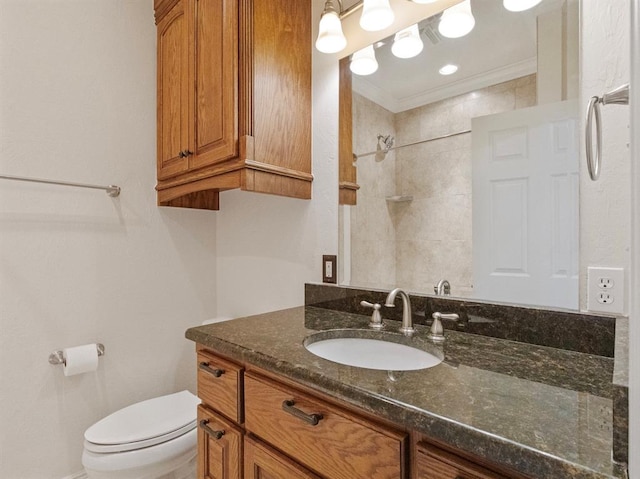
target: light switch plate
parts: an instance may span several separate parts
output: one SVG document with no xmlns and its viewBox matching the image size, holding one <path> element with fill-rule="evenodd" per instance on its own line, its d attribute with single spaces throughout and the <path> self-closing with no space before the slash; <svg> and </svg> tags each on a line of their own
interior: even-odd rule
<svg viewBox="0 0 640 479">
<path fill-rule="evenodd" d="M 337 259 L 336 255 L 323 255 L 323 283 L 337 283 Z"/>
</svg>

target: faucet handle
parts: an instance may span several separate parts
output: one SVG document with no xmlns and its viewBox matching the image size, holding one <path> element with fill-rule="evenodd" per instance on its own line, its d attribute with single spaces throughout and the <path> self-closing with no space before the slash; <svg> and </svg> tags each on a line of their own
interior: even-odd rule
<svg viewBox="0 0 640 479">
<path fill-rule="evenodd" d="M 454 320 L 456 321 L 459 320 L 459 315 L 455 313 L 445 313 L 435 312 L 432 314 L 433 322 L 429 334 L 426 336 L 430 339 L 435 342 L 443 342 L 445 339 L 444 333 L 444 329 L 441 322 L 441 319 Z"/>
<path fill-rule="evenodd" d="M 363 300 L 360 303 L 361 306 L 373 309 L 371 320 L 369 324 L 369 328 L 370 327 L 377 330 L 382 329 L 383 325 L 382 321 L 381 312 L 380 314 L 381 305 L 377 303 L 371 303 Z"/>
</svg>

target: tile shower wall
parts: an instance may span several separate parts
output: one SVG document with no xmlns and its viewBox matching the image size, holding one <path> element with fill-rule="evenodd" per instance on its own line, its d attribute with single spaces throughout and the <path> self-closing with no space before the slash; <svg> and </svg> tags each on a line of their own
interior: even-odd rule
<svg viewBox="0 0 640 479">
<path fill-rule="evenodd" d="M 358 181 L 361 187 L 358 193 L 358 206 L 351 210 L 351 243 L 352 265 L 357 266 L 351 270 L 351 279 L 354 284 L 372 286 L 388 286 L 395 283 L 396 233 L 394 223 L 394 213 L 393 204 L 387 202 L 385 198 L 396 194 L 396 152 L 392 151 L 387 154 L 378 154 L 358 159 L 357 164 Z M 353 131 L 354 153 L 360 154 L 377 150 L 377 134 L 396 136 L 395 119 L 393 113 L 362 96 L 354 92 L 353 99 L 353 111 L 354 127 Z"/>
<path fill-rule="evenodd" d="M 449 279 L 455 296 L 468 296 L 472 293 L 471 166 L 471 134 L 463 135 L 398 150 L 381 162 L 358 160 L 358 181 L 361 186 L 357 206 L 352 214 L 352 284 L 385 287 L 397 284 L 414 291 L 428 291 L 442 278 Z M 396 114 L 380 115 L 381 106 L 361 97 L 354 101 L 354 152 L 370 151 L 378 130 L 394 128 L 397 145 L 405 144 L 470 129 L 472 118 L 536 105 L 536 76 L 530 75 Z M 413 201 L 386 204 L 383 194 L 413 196 Z M 395 172 L 395 181 L 390 185 L 387 176 L 391 170 Z M 363 135 L 370 139 L 367 145 L 360 144 Z"/>
</svg>

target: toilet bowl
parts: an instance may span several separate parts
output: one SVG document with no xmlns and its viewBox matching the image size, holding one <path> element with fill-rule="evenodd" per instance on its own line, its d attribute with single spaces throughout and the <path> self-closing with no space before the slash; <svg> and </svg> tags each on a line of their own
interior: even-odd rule
<svg viewBox="0 0 640 479">
<path fill-rule="evenodd" d="M 89 479 L 191 479 L 195 477 L 197 444 L 197 406 L 201 401 L 187 390 L 140 402 L 119 410 L 99 421 L 86 430 L 82 462 Z"/>
</svg>

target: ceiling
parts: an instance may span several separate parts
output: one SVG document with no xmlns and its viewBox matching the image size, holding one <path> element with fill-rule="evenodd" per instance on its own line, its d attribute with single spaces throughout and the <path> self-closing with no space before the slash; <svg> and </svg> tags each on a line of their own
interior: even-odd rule
<svg viewBox="0 0 640 479">
<path fill-rule="evenodd" d="M 391 52 L 392 36 L 379 43 L 375 51 L 379 69 L 370 76 L 353 75 L 353 86 L 354 90 L 393 112 L 398 112 L 536 72 L 536 19 L 539 14 L 560 9 L 565 0 L 544 0 L 537 6 L 525 12 L 510 12 L 503 8 L 501 0 L 471 0 L 471 8 L 476 21 L 474 29 L 465 37 L 453 39 L 440 36 L 437 27 L 440 15 L 423 20 L 419 25 L 425 49 L 417 56 L 409 59 L 397 59 Z M 439 74 L 438 70 L 447 63 L 457 64 L 460 68 L 453 75 L 445 76 Z"/>
</svg>

